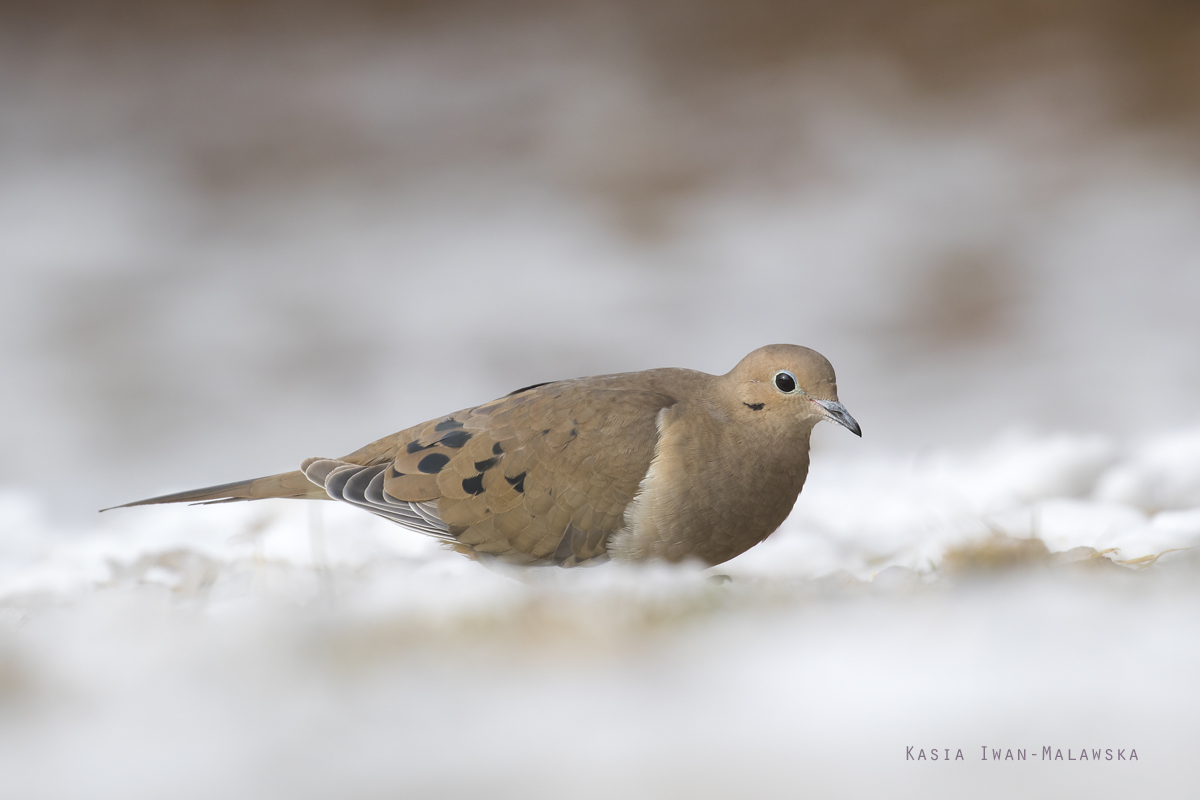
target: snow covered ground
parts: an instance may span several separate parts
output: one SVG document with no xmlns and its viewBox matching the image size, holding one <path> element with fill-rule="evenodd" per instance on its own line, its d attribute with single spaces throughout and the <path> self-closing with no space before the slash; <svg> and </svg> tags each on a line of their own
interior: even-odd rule
<svg viewBox="0 0 1200 800">
<path fill-rule="evenodd" d="M 1095 437 L 1008 436 L 987 449 L 910 458 L 818 459 L 793 516 L 769 541 L 720 568 L 585 569 L 499 574 L 440 549 L 431 541 L 340 505 L 279 502 L 199 508 L 162 507 L 113 511 L 95 527 L 68 531 L 48 525 L 34 500 L 9 493 L 0 503 L 0 780 L 10 797 L 633 797 L 962 796 L 1189 796 L 1197 775 L 1200 699 L 1200 430 L 1127 445 Z"/>
</svg>

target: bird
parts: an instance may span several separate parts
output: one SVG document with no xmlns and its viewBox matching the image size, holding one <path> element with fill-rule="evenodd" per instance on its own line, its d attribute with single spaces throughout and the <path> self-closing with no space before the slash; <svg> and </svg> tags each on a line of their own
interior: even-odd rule
<svg viewBox="0 0 1200 800">
<path fill-rule="evenodd" d="M 861 427 L 839 400 L 833 365 L 815 350 L 788 343 L 754 349 L 724 376 L 675 367 L 556 381 L 526 386 L 497 399 L 407 428 L 339 458 L 307 458 L 296 471 L 134 501 L 114 508 L 185 502 L 205 504 L 274 498 L 335 500 L 356 506 L 402 526 L 439 539 L 451 549 L 484 563 L 571 567 L 605 562 L 698 561 L 710 566 L 723 563 L 768 538 L 791 512 L 808 474 L 810 435 L 817 422 L 831 420 L 861 437 Z"/>
</svg>

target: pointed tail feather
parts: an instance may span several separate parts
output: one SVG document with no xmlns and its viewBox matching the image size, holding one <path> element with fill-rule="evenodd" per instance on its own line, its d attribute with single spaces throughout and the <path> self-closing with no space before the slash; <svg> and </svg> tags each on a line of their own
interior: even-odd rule
<svg viewBox="0 0 1200 800">
<path fill-rule="evenodd" d="M 324 488 L 309 481 L 299 470 L 270 476 L 159 496 L 115 506 L 110 508 L 123 508 L 144 505 L 187 502 L 204 504 L 273 498 L 330 499 Z"/>
</svg>

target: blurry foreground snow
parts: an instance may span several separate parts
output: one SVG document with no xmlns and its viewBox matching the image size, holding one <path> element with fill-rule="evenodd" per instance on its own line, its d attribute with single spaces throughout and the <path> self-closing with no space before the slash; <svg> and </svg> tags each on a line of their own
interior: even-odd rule
<svg viewBox="0 0 1200 800">
<path fill-rule="evenodd" d="M 554 570 L 505 576 L 441 550 L 433 542 L 343 506 L 281 502 L 196 508 L 170 507 L 111 511 L 90 530 L 52 530 L 31 498 L 5 494 L 0 511 L 0 795 L 20 798 L 363 797 L 740 797 L 1008 795 L 1184 796 L 1197 777 L 1200 653 L 1200 475 L 1200 429 L 1127 445 L 1097 437 L 1011 435 L 978 452 L 857 460 L 820 454 L 794 514 L 770 541 L 722 567 Z M 1067 761 L 1083 749 L 1113 750 L 1114 761 Z M 1026 751 L 1027 761 L 991 761 L 991 749 Z M 927 755 L 936 748 L 943 760 L 906 761 L 907 747 Z M 1064 761 L 1041 761 L 1044 746 L 1063 751 Z"/>
</svg>

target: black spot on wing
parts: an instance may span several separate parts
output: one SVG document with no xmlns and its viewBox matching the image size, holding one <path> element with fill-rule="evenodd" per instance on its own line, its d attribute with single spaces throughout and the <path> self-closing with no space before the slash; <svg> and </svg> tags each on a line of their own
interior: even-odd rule
<svg viewBox="0 0 1200 800">
<path fill-rule="evenodd" d="M 524 488 L 523 483 L 527 473 L 523 472 L 518 475 L 513 477 L 505 476 L 505 480 L 519 493 L 524 493 Z"/>
<path fill-rule="evenodd" d="M 485 491 L 483 485 L 483 475 L 481 474 L 471 478 L 463 479 L 462 484 L 463 490 L 469 494 L 476 496 L 481 494 Z"/>
<path fill-rule="evenodd" d="M 527 386 L 509 393 L 506 397 L 511 397 L 537 388 L 555 383 L 555 380 L 550 382 L 545 382 Z"/>
<path fill-rule="evenodd" d="M 504 450 L 500 442 L 496 442 L 493 446 L 492 451 L 495 456 L 500 456 L 504 454 Z"/>
<path fill-rule="evenodd" d="M 439 443 L 444 446 L 457 449 L 462 447 L 472 438 L 472 434 L 462 430 L 456 430 L 440 438 Z"/>
<path fill-rule="evenodd" d="M 476 471 L 482 473 L 493 467 L 500 460 L 497 458 L 491 458 L 484 460 L 475 462 L 474 467 Z"/>
<path fill-rule="evenodd" d="M 397 478 L 403 477 L 405 473 L 401 473 L 397 470 L 396 470 L 394 464 L 391 468 L 392 477 Z"/>
<path fill-rule="evenodd" d="M 463 423 L 452 418 L 448 418 L 441 421 L 435 425 L 434 430 L 439 432 L 463 427 Z"/>
<path fill-rule="evenodd" d="M 412 454 L 433 446 L 434 445 L 422 445 L 418 440 L 414 440 L 406 445 L 406 453 Z"/>
<path fill-rule="evenodd" d="M 434 453 L 424 457 L 418 464 L 418 468 L 422 473 L 431 474 L 437 474 L 449 462 L 450 458 L 442 453 Z"/>
</svg>

